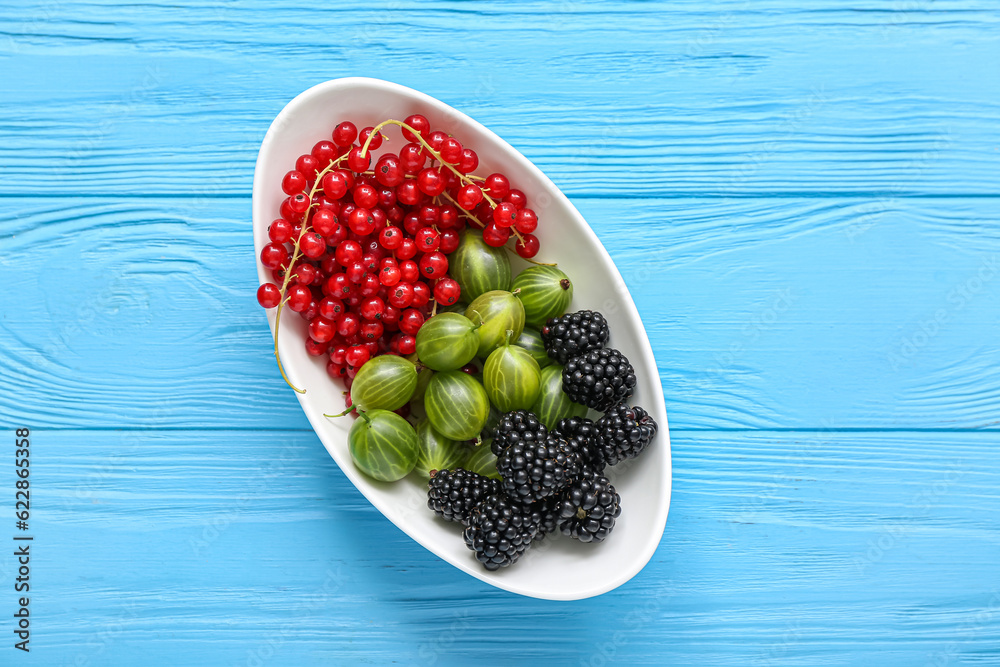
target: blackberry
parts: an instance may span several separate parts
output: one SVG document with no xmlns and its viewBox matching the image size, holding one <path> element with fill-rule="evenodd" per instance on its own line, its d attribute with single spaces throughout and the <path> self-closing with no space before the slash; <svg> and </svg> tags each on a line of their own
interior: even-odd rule
<svg viewBox="0 0 1000 667">
<path fill-rule="evenodd" d="M 428 507 L 445 520 L 460 522 L 467 525 L 472 510 L 487 496 L 503 492 L 499 480 L 486 477 L 460 468 L 452 470 L 441 470 L 434 473 L 428 483 Z"/>
<path fill-rule="evenodd" d="M 566 363 L 562 373 L 563 390 L 572 401 L 583 404 L 600 412 L 604 412 L 632 396 L 636 383 L 636 377 L 633 368 L 626 357 L 616 349 L 607 348 L 599 350 L 594 350 L 573 358 Z"/>
<path fill-rule="evenodd" d="M 607 343 L 609 336 L 609 328 L 604 316 L 595 311 L 582 310 L 556 318 L 550 318 L 541 330 L 542 339 L 548 355 L 560 365 L 565 365 L 569 359 L 589 351 L 602 348 Z"/>
<path fill-rule="evenodd" d="M 546 440 L 548 433 L 546 427 L 538 420 L 537 416 L 526 410 L 518 410 L 505 413 L 500 418 L 492 433 L 493 441 L 491 445 L 491 451 L 498 457 L 509 445 L 521 442 L 542 442 Z"/>
<path fill-rule="evenodd" d="M 550 435 L 540 442 L 526 440 L 509 445 L 498 457 L 497 468 L 502 480 L 503 488 L 511 500 L 522 503 L 532 503 L 555 494 L 567 486 L 580 469 L 580 459 L 578 454 L 572 450 L 568 442 L 554 435 Z"/>
<path fill-rule="evenodd" d="M 616 518 L 621 514 L 620 497 L 608 479 L 599 473 L 590 472 L 583 475 L 561 495 L 560 516 L 560 529 L 562 533 L 584 542 L 602 542 L 614 528 Z"/>
<path fill-rule="evenodd" d="M 640 406 L 631 407 L 624 403 L 610 409 L 595 425 L 596 434 L 595 440 L 609 465 L 614 465 L 622 461 L 637 457 L 648 446 L 658 430 L 656 422 Z"/>
<path fill-rule="evenodd" d="M 558 528 L 561 500 L 559 496 L 555 495 L 536 502 L 522 506 L 526 518 L 531 524 L 536 526 L 535 540 L 542 540 L 546 534 L 555 532 Z"/>
<path fill-rule="evenodd" d="M 494 494 L 485 498 L 471 513 L 468 526 L 463 533 L 466 545 L 475 552 L 475 557 L 490 571 L 509 566 L 518 560 L 527 548 L 531 545 L 538 528 L 518 505 L 501 494 Z"/>
<path fill-rule="evenodd" d="M 558 434 L 568 440 L 572 449 L 580 455 L 583 468 L 599 472 L 603 471 L 605 464 L 605 457 L 596 440 L 597 430 L 593 421 L 583 417 L 573 417 L 559 420 L 555 429 Z"/>
</svg>

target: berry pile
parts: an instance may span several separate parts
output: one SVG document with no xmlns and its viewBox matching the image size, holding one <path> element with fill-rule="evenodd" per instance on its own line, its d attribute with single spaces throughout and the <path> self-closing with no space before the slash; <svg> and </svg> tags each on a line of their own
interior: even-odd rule
<svg viewBox="0 0 1000 667">
<path fill-rule="evenodd" d="M 423 115 L 410 115 L 405 121 L 391 120 L 360 130 L 350 120 L 338 123 L 329 139 L 317 142 L 309 154 L 301 155 L 280 184 L 286 196 L 268 230 L 270 242 L 261 249 L 260 261 L 274 279 L 259 286 L 256 299 L 265 308 L 277 308 L 275 355 L 281 310 L 286 305 L 309 323 L 305 347 L 311 356 L 328 356 L 328 373 L 349 383 L 369 359 L 382 354 L 410 355 L 415 351 L 417 331 L 438 306 L 451 306 L 459 301 L 462 287 L 449 274 L 449 255 L 459 247 L 461 231 L 469 226 L 482 230 L 483 242 L 496 248 L 512 243 L 514 253 L 526 259 L 536 256 L 540 244 L 534 234 L 538 221 L 523 192 L 514 188 L 504 174 L 474 175 L 480 161 L 475 151 L 431 125 Z M 389 138 L 380 131 L 391 124 L 400 127 L 404 142 L 395 153 L 387 151 Z"/>
<path fill-rule="evenodd" d="M 643 408 L 626 404 L 636 386 L 635 370 L 620 351 L 605 347 L 609 337 L 608 325 L 601 313 L 581 311 L 549 319 L 540 333 L 549 357 L 564 365 L 561 376 L 563 392 L 572 399 L 604 414 L 597 422 L 578 416 L 560 419 L 553 430 L 546 427 L 532 411 L 516 410 L 503 414 L 483 438 L 492 438 L 491 449 L 496 458 L 497 481 L 463 469 L 436 472 L 428 486 L 428 506 L 443 518 L 465 524 L 464 541 L 489 571 L 514 564 L 534 541 L 556 530 L 582 542 L 602 542 L 612 531 L 621 512 L 621 498 L 605 474 L 605 468 L 639 456 L 647 448 L 657 433 L 657 424 Z"/>
</svg>

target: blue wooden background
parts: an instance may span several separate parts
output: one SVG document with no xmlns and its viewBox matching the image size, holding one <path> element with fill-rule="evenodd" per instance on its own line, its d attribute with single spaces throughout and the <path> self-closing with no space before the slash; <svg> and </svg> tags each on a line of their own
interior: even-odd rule
<svg viewBox="0 0 1000 667">
<path fill-rule="evenodd" d="M 0 548 L 0 665 L 112 665 L 566 664 L 573 665 L 999 665 L 1000 646 L 1000 10 L 994 0 L 563 2 L 372 1 L 327 3 L 184 0 L 166 4 L 96 1 L 0 3 L 0 417 L 10 446 L 16 425 L 33 431 L 31 655 L 12 649 L 13 549 Z M 318 82 L 350 74 L 386 78 L 427 92 L 481 120 L 536 162 L 573 199 L 617 261 L 649 328 L 671 419 L 675 477 L 671 515 L 655 558 L 630 584 L 599 598 L 567 604 L 525 599 L 488 587 L 434 558 L 383 519 L 350 485 L 321 446 L 274 366 L 265 318 L 253 300 L 256 280 L 250 228 L 250 185 L 256 150 L 273 116 L 297 93 Z M 13 530 L 13 448 L 4 447 L 1 543 Z"/>
</svg>

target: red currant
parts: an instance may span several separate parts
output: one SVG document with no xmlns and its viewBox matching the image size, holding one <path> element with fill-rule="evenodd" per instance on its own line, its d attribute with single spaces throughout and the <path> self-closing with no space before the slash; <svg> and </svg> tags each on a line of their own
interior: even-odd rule
<svg viewBox="0 0 1000 667">
<path fill-rule="evenodd" d="M 413 258 L 416 254 L 418 250 L 414 240 L 409 238 L 404 238 L 400 246 L 395 252 L 396 258 L 404 260 Z"/>
<path fill-rule="evenodd" d="M 415 114 L 407 117 L 403 122 L 409 126 L 418 134 L 424 136 L 430 129 L 430 124 L 427 118 L 419 114 Z M 405 128 L 401 128 L 403 136 L 409 141 L 416 142 L 418 138 L 411 131 Z"/>
<path fill-rule="evenodd" d="M 413 283 L 413 295 L 412 306 L 417 307 L 422 307 L 428 304 L 431 297 L 431 291 L 428 285 L 421 281 Z"/>
<path fill-rule="evenodd" d="M 439 250 L 447 255 L 453 252 L 459 247 L 461 239 L 459 232 L 453 229 L 448 229 L 440 232 L 440 243 Z"/>
<path fill-rule="evenodd" d="M 471 210 L 477 206 L 483 199 L 483 193 L 481 189 L 478 185 L 470 183 L 462 187 L 457 194 L 456 201 L 460 207 L 467 211 Z"/>
<path fill-rule="evenodd" d="M 399 159 L 396 155 L 390 154 L 385 154 L 379 158 L 374 169 L 376 180 L 381 184 L 388 187 L 394 187 L 401 183 L 404 179 L 404 172 Z M 393 196 L 393 204 L 395 201 L 395 196 Z"/>
<path fill-rule="evenodd" d="M 399 327 L 401 332 L 414 336 L 425 321 L 424 315 L 414 308 L 409 308 L 401 313 L 399 321 Z"/>
<path fill-rule="evenodd" d="M 364 144 L 372 134 L 375 128 L 370 126 L 363 129 L 359 134 L 358 139 L 358 143 L 363 146 Z M 383 139 L 382 133 L 376 133 L 371 139 L 369 146 L 369 150 L 377 149 L 382 145 Z"/>
<path fill-rule="evenodd" d="M 331 209 L 325 208 L 319 208 L 313 215 L 310 222 L 313 230 L 324 236 L 328 236 L 334 232 L 338 224 L 338 218 Z"/>
<path fill-rule="evenodd" d="M 433 290 L 434 298 L 440 305 L 450 306 L 457 302 L 461 294 L 461 289 L 459 283 L 453 279 L 446 277 L 438 281 L 435 285 Z"/>
<path fill-rule="evenodd" d="M 363 346 L 359 345 L 348 348 L 345 355 L 345 361 L 350 365 L 359 368 L 370 359 L 371 356 L 369 350 Z"/>
<path fill-rule="evenodd" d="M 329 347 L 329 343 L 319 343 L 311 338 L 306 338 L 305 343 L 306 352 L 311 356 L 320 356 L 326 353 Z"/>
<path fill-rule="evenodd" d="M 362 246 L 357 242 L 352 240 L 345 240 L 338 245 L 335 251 L 335 255 L 337 262 L 343 266 L 360 261 L 363 254 Z"/>
<path fill-rule="evenodd" d="M 326 294 L 336 298 L 344 299 L 350 296 L 353 292 L 353 288 L 345 272 L 332 274 L 324 283 L 323 290 Z"/>
<path fill-rule="evenodd" d="M 397 308 L 405 308 L 410 306 L 413 301 L 414 293 L 413 284 L 409 282 L 401 282 L 390 289 L 388 296 L 388 300 L 391 305 Z"/>
<path fill-rule="evenodd" d="M 458 209 L 453 205 L 449 203 L 439 207 L 439 218 L 438 227 L 441 229 L 459 229 L 459 216 Z"/>
<path fill-rule="evenodd" d="M 398 264 L 401 275 L 401 280 L 412 283 L 419 279 L 420 275 L 419 265 L 412 260 L 404 260 Z"/>
<path fill-rule="evenodd" d="M 316 318 L 318 311 L 318 305 L 316 301 L 312 299 L 309 303 L 305 309 L 299 313 L 303 320 L 308 322 Z"/>
<path fill-rule="evenodd" d="M 523 235 L 515 244 L 515 250 L 520 257 L 527 258 L 533 257 L 538 253 L 540 246 L 538 239 L 533 235 L 529 233 Z"/>
<path fill-rule="evenodd" d="M 313 340 L 320 343 L 326 343 L 333 339 L 336 332 L 336 327 L 335 322 L 320 316 L 316 316 L 309 324 L 309 337 Z"/>
<path fill-rule="evenodd" d="M 394 265 L 383 266 L 379 273 L 379 279 L 382 285 L 389 287 L 396 285 L 402 278 L 402 273 L 398 265 L 392 264 Z"/>
<path fill-rule="evenodd" d="M 396 193 L 397 199 L 400 203 L 411 206 L 418 204 L 420 202 L 422 193 L 421 190 L 417 184 L 416 180 L 406 180 L 396 187 Z"/>
<path fill-rule="evenodd" d="M 355 124 L 349 121 L 345 121 L 336 126 L 332 133 L 332 137 L 333 141 L 337 146 L 345 148 L 353 144 L 358 135 L 357 128 Z"/>
<path fill-rule="evenodd" d="M 321 169 L 329 165 L 329 163 L 338 157 L 338 152 L 336 147 L 331 141 L 321 141 L 314 145 L 311 153 L 318 161 Z"/>
<path fill-rule="evenodd" d="M 257 299 L 259 304 L 263 307 L 267 309 L 273 308 L 279 305 L 281 298 L 280 290 L 278 286 L 272 283 L 262 283 L 257 291 Z"/>
<path fill-rule="evenodd" d="M 514 224 L 518 212 L 516 207 L 511 202 L 502 202 L 493 210 L 492 219 L 497 226 L 505 228 L 510 227 Z"/>
<path fill-rule="evenodd" d="M 331 361 L 327 363 L 326 369 L 329 376 L 334 379 L 346 379 L 346 367 L 342 364 L 335 363 L 331 358 Z"/>
<path fill-rule="evenodd" d="M 379 197 L 378 192 L 373 186 L 366 184 L 357 184 L 353 191 L 353 200 L 356 206 L 370 209 L 377 206 Z"/>
<path fill-rule="evenodd" d="M 378 294 L 382 286 L 380 281 L 376 272 L 366 272 L 359 286 L 359 292 L 361 297 L 369 297 Z"/>
<path fill-rule="evenodd" d="M 317 259 L 323 255 L 326 251 L 326 242 L 323 236 L 316 232 L 307 232 L 301 239 L 299 243 L 300 250 L 311 259 Z"/>
<path fill-rule="evenodd" d="M 499 227 L 495 224 L 490 224 L 483 230 L 483 238 L 484 242 L 493 247 L 499 247 L 504 245 L 510 237 L 510 228 Z"/>
<path fill-rule="evenodd" d="M 422 277 L 434 279 L 441 277 L 448 271 L 448 261 L 446 256 L 437 250 L 423 255 L 420 260 L 419 265 Z"/>
<path fill-rule="evenodd" d="M 527 204 L 527 196 L 521 191 L 516 189 L 512 189 L 503 200 L 512 203 L 519 210 L 524 208 Z"/>
<path fill-rule="evenodd" d="M 370 234 L 375 230 L 376 224 L 375 220 L 370 211 L 366 208 L 358 207 L 353 210 L 350 215 L 348 221 L 348 225 L 353 232 L 362 236 Z"/>
<path fill-rule="evenodd" d="M 360 331 L 362 340 L 367 341 L 374 341 L 381 337 L 385 329 L 380 321 L 366 321 L 361 324 Z"/>
<path fill-rule="evenodd" d="M 390 304 L 386 304 L 385 308 L 382 315 L 381 321 L 386 330 L 394 331 L 398 330 L 398 324 L 401 310 L 395 307 Z"/>
<path fill-rule="evenodd" d="M 423 226 L 428 226 L 435 225 L 439 222 L 440 216 L 440 207 L 432 204 L 428 204 L 420 207 L 418 213 L 418 217 Z"/>
<path fill-rule="evenodd" d="M 404 213 L 404 209 L 396 203 L 386 209 L 386 216 L 387 222 L 396 225 L 403 221 Z M 395 199 L 395 190 L 393 190 L 392 195 Z"/>
<path fill-rule="evenodd" d="M 457 167 L 460 172 L 464 174 L 468 174 L 474 171 L 478 167 L 479 163 L 478 155 L 472 149 L 466 148 L 463 151 L 462 158 Z"/>
<path fill-rule="evenodd" d="M 283 244 L 269 243 L 262 248 L 260 256 L 261 263 L 265 268 L 272 269 L 276 269 L 287 263 L 289 257 L 288 252 Z"/>
<path fill-rule="evenodd" d="M 354 284 L 360 284 L 367 272 L 364 264 L 360 261 L 355 261 L 345 266 L 345 272 L 350 282 Z"/>
<path fill-rule="evenodd" d="M 388 226 L 379 233 L 379 240 L 382 246 L 389 250 L 398 249 L 403 242 L 403 233 L 396 227 Z"/>
<path fill-rule="evenodd" d="M 463 154 L 463 146 L 455 137 L 447 137 L 442 144 L 440 150 L 440 154 L 443 161 L 453 165 L 457 165 L 461 162 Z"/>
<path fill-rule="evenodd" d="M 525 233 L 532 233 L 537 227 L 537 217 L 533 210 L 529 208 L 523 208 L 517 212 L 515 226 L 518 232 Z"/>
<path fill-rule="evenodd" d="M 300 285 L 294 285 L 289 288 L 287 293 L 288 299 L 288 305 L 293 311 L 301 313 L 307 309 L 312 301 L 312 294 L 308 287 Z"/>
<path fill-rule="evenodd" d="M 306 177 L 300 172 L 295 169 L 286 173 L 282 181 L 282 190 L 289 195 L 293 195 L 302 192 L 306 189 L 307 183 Z"/>
<path fill-rule="evenodd" d="M 335 320 L 340 314 L 344 312 L 344 306 L 342 301 L 336 297 L 326 296 L 318 303 L 319 311 L 319 316 L 323 317 L 330 320 Z"/>
<path fill-rule="evenodd" d="M 419 173 L 417 181 L 420 190 L 431 197 L 439 195 L 444 191 L 446 184 L 446 180 L 439 170 L 434 168 L 426 168 Z"/>
<path fill-rule="evenodd" d="M 350 169 L 356 172 L 363 172 L 369 169 L 371 162 L 371 152 L 366 152 L 363 156 L 361 153 L 361 147 L 353 147 L 348 154 L 347 162 Z"/>
<path fill-rule="evenodd" d="M 334 247 L 344 240 L 348 238 L 349 230 L 346 225 L 338 224 L 335 225 L 333 232 L 327 236 L 327 244 Z"/>
<path fill-rule="evenodd" d="M 413 354 L 416 350 L 416 340 L 415 336 L 406 334 L 399 337 L 397 343 L 399 354 L 404 355 L 408 355 Z"/>
<path fill-rule="evenodd" d="M 415 212 L 411 212 L 404 215 L 403 226 L 405 231 L 411 235 L 415 235 L 425 224 L 421 222 L 419 213 Z"/>
<path fill-rule="evenodd" d="M 411 143 L 406 145 L 401 149 L 399 157 L 399 165 L 404 174 L 414 175 L 422 169 L 426 160 L 426 156 L 421 145 L 416 143 Z"/>
<path fill-rule="evenodd" d="M 312 154 L 304 154 L 297 159 L 296 164 L 296 170 L 303 174 L 307 179 L 311 181 L 315 179 L 320 167 L 319 161 Z"/>
<path fill-rule="evenodd" d="M 486 177 L 484 184 L 484 189 L 488 190 L 491 197 L 498 200 L 507 196 L 510 191 L 510 184 L 508 179 L 503 175 L 499 173 L 493 173 Z"/>
<path fill-rule="evenodd" d="M 438 250 L 441 241 L 439 232 L 434 227 L 425 227 L 416 232 L 414 239 L 419 251 L 426 253 Z"/>
<path fill-rule="evenodd" d="M 300 218 L 308 209 L 311 202 L 308 196 L 300 192 L 289 197 L 289 206 L 293 212 L 297 214 Z"/>
<path fill-rule="evenodd" d="M 351 312 L 345 312 L 338 317 L 336 324 L 338 334 L 344 337 L 348 337 L 357 334 L 360 326 L 360 320 L 358 316 Z"/>
<path fill-rule="evenodd" d="M 347 193 L 348 189 L 347 180 L 343 171 L 338 170 L 324 174 L 321 183 L 325 195 L 334 199 L 339 199 Z"/>
<path fill-rule="evenodd" d="M 278 218 L 272 222 L 268 229 L 269 238 L 272 242 L 282 244 L 291 240 L 292 223 L 282 218 Z"/>
<path fill-rule="evenodd" d="M 437 130 L 425 135 L 424 138 L 430 146 L 432 150 L 439 153 L 447 137 L 445 133 L 439 130 Z"/>
</svg>

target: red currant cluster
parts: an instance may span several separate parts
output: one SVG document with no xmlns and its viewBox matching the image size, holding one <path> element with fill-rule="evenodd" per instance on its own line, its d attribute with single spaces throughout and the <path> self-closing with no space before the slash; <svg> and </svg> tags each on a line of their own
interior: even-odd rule
<svg viewBox="0 0 1000 667">
<path fill-rule="evenodd" d="M 512 188 L 507 177 L 497 172 L 484 177 L 472 174 L 480 162 L 476 153 L 442 131 L 431 131 L 429 120 L 421 115 L 411 115 L 404 121 L 390 120 L 358 131 L 355 124 L 346 120 L 334 128 L 331 141 L 320 141 L 282 178 L 282 190 L 288 195 L 268 230 L 270 242 L 261 249 L 260 262 L 271 271 L 274 281 L 262 284 L 256 295 L 263 308 L 277 308 L 275 349 L 282 308 L 286 305 L 309 322 L 306 349 L 313 356 L 329 355 L 328 374 L 350 382 L 360 367 L 372 357 L 383 353 L 406 355 L 414 353 L 416 332 L 439 305 L 456 304 L 461 294 L 460 284 L 448 275 L 448 255 L 458 248 L 461 231 L 468 225 L 482 230 L 484 242 L 497 248 L 514 239 L 514 251 L 527 260 L 538 253 L 539 241 L 533 234 L 538 221 L 523 192 Z M 381 129 L 388 125 L 399 125 L 407 142 L 398 153 L 382 153 L 372 166 L 372 151 L 380 148 L 384 139 Z"/>
</svg>

